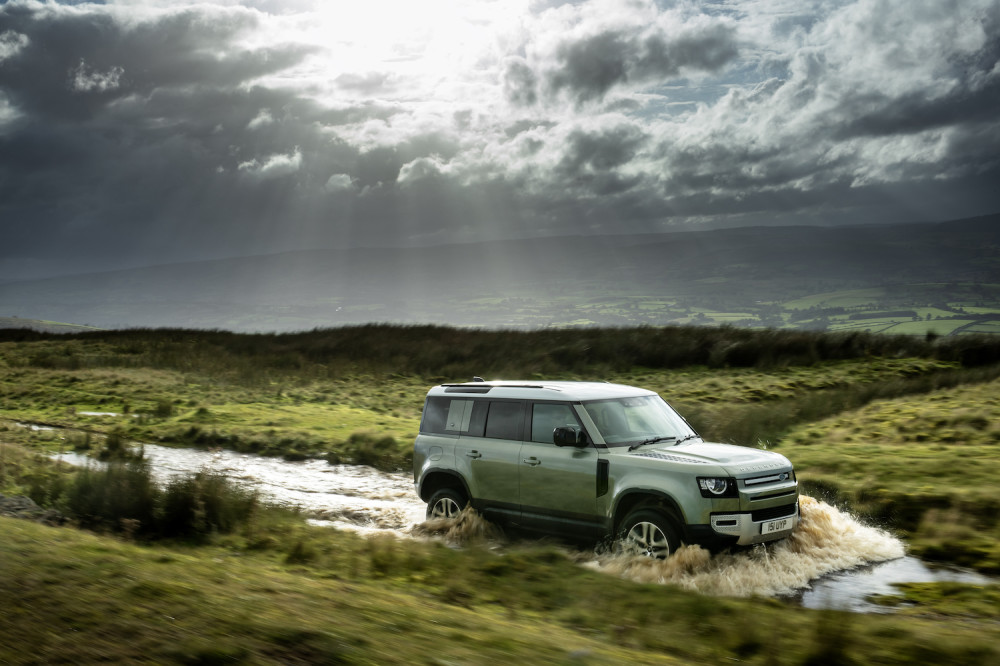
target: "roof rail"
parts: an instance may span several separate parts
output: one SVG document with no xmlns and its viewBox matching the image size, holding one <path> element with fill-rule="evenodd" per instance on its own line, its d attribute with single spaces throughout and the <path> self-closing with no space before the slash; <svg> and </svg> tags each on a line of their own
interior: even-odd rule
<svg viewBox="0 0 1000 666">
<path fill-rule="evenodd" d="M 496 384 L 489 382 L 483 381 L 481 386 L 479 386 L 480 382 L 466 383 L 446 383 L 440 385 L 446 388 L 466 388 L 473 390 L 480 391 L 487 388 L 518 388 L 545 389 L 557 391 L 562 390 L 554 386 L 549 386 L 541 384 L 516 384 L 508 383 Z"/>
</svg>

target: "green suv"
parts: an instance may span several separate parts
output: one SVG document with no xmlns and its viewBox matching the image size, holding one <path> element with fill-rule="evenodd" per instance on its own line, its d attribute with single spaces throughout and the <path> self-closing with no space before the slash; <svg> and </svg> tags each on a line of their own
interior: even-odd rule
<svg viewBox="0 0 1000 666">
<path fill-rule="evenodd" d="M 456 516 L 468 503 L 488 519 L 517 528 L 573 538 L 602 539 L 613 537 L 651 557 L 665 558 L 683 543 L 703 545 L 713 550 L 774 540 L 788 536 L 798 523 L 798 489 L 792 465 L 784 456 L 773 452 L 703 441 L 677 412 L 652 391 L 609 383 L 477 381 L 436 386 L 428 392 L 414 449 L 414 477 L 417 494 L 427 503 L 427 518 Z"/>
</svg>

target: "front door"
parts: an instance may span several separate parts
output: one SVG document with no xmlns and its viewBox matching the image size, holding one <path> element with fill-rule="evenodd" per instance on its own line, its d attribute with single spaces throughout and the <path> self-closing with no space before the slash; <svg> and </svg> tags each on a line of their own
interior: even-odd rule
<svg viewBox="0 0 1000 666">
<path fill-rule="evenodd" d="M 569 446 L 557 446 L 553 440 L 553 430 L 557 427 L 567 426 L 583 429 L 569 403 L 539 403 L 530 404 L 530 421 L 525 433 L 525 441 L 520 448 L 520 484 L 521 522 L 527 527 L 573 535 L 600 533 L 603 528 L 603 518 L 598 512 L 597 491 L 598 453 L 593 444 L 580 448 Z"/>
</svg>

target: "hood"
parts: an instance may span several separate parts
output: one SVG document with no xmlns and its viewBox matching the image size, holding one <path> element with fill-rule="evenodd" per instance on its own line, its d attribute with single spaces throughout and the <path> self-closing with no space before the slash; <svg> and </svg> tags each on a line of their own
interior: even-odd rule
<svg viewBox="0 0 1000 666">
<path fill-rule="evenodd" d="M 729 474 L 735 477 L 752 476 L 758 473 L 790 468 L 792 464 L 783 455 L 769 451 L 727 444 L 693 441 L 694 440 L 677 445 L 648 446 L 630 453 L 627 455 L 673 459 L 678 462 L 686 461 L 716 464 L 725 468 Z"/>
</svg>

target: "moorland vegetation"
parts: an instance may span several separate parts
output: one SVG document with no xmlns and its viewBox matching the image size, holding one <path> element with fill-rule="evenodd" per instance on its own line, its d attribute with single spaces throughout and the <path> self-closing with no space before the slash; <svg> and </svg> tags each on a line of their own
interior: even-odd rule
<svg viewBox="0 0 1000 666">
<path fill-rule="evenodd" d="M 909 585 L 884 603 L 911 604 L 903 615 L 858 620 L 839 612 L 803 612 L 776 601 L 720 599 L 622 581 L 576 567 L 561 549 L 545 544 L 514 545 L 499 557 L 485 546 L 454 550 L 439 543 L 373 538 L 308 526 L 296 512 L 271 506 L 223 478 L 202 473 L 161 487 L 153 483 L 137 443 L 214 447 L 405 469 L 425 390 L 434 383 L 490 377 L 604 380 L 652 387 L 678 408 L 706 438 L 777 449 L 793 460 L 806 493 L 850 509 L 905 538 L 912 552 L 926 559 L 1000 572 L 996 448 L 1000 443 L 1000 339 L 993 337 L 928 338 L 704 328 L 585 329 L 526 332 L 461 330 L 433 327 L 365 326 L 281 335 L 246 335 L 218 331 L 134 330 L 55 335 L 21 330 L 0 331 L 0 495 L 27 495 L 95 534 L 0 518 L 0 647 L 0 661 L 15 663 L 106 660 L 193 663 L 381 663 L 424 659 L 480 663 L 499 659 L 565 663 L 712 661 L 726 659 L 779 664 L 991 661 L 998 656 L 995 586 Z M 105 469 L 70 469 L 45 455 L 70 447 L 111 461 Z"/>
</svg>

